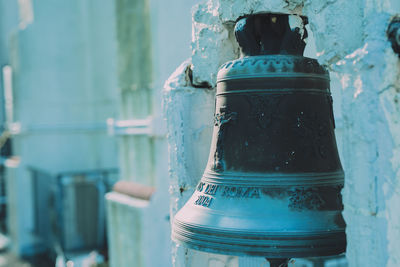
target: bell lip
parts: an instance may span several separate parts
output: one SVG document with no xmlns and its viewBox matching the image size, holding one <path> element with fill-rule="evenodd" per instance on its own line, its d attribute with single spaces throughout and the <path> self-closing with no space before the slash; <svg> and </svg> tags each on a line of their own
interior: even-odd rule
<svg viewBox="0 0 400 267">
<path fill-rule="evenodd" d="M 312 58 L 295 55 L 285 55 L 278 54 L 274 55 L 269 55 L 247 56 L 224 63 L 219 69 L 217 76 L 217 83 L 229 80 L 243 79 L 270 78 L 288 77 L 295 78 L 303 78 L 320 79 L 330 81 L 329 74 L 326 68 L 319 64 L 317 60 Z"/>
<path fill-rule="evenodd" d="M 177 232 L 176 228 L 177 226 L 174 221 L 171 238 L 177 244 L 182 245 L 188 248 L 217 254 L 241 256 L 256 256 L 272 258 L 296 258 L 309 257 L 328 256 L 339 255 L 346 251 L 346 239 L 345 230 L 336 231 L 332 231 L 322 237 L 321 235 L 322 231 L 314 236 L 321 236 L 322 241 L 328 241 L 326 245 L 320 244 L 310 244 L 303 246 L 290 245 L 290 239 L 287 244 L 279 245 L 276 244 L 281 240 L 272 238 L 268 239 L 270 243 L 266 242 L 261 246 L 256 244 L 257 238 L 247 239 L 248 243 L 242 242 L 232 242 L 238 240 L 232 239 L 226 239 L 221 242 L 213 242 L 212 235 L 201 235 L 197 238 L 189 237 L 184 237 Z M 293 238 L 299 238 L 299 235 L 292 235 Z M 335 238 L 328 239 L 329 236 L 334 236 Z M 308 241 L 305 237 L 304 242 Z M 254 243 L 250 244 L 252 240 Z"/>
<path fill-rule="evenodd" d="M 299 239 L 307 237 L 311 240 L 320 239 L 319 237 L 324 236 L 332 236 L 340 234 L 345 232 L 345 228 L 339 228 L 335 230 L 315 231 L 308 231 L 298 232 L 294 231 L 278 232 L 273 231 L 269 232 L 263 231 L 239 231 L 232 229 L 220 229 L 214 228 L 204 227 L 200 225 L 196 224 L 185 223 L 174 219 L 174 227 L 173 232 L 178 232 L 174 229 L 180 228 L 182 231 L 195 233 L 196 231 L 199 236 L 207 236 L 200 232 L 206 232 L 222 237 L 220 238 L 226 237 L 243 239 L 248 240 L 259 240 L 263 239 L 268 240 L 286 240 L 291 238 Z"/>
<path fill-rule="evenodd" d="M 185 206 L 176 214 L 173 220 L 171 236 L 172 240 L 177 243 L 193 249 L 219 254 L 243 256 L 259 256 L 273 258 L 283 258 L 328 256 L 340 254 L 345 251 L 346 245 L 345 225 L 328 228 L 317 228 L 311 229 L 295 228 L 290 231 L 282 231 L 278 229 L 260 229 L 256 230 L 252 228 L 230 228 L 212 227 L 206 224 L 194 221 L 183 215 L 185 207 L 188 208 L 188 201 Z M 342 210 L 336 210 L 334 211 L 326 211 L 323 213 L 340 214 Z M 200 206 L 198 210 L 204 210 Z"/>
<path fill-rule="evenodd" d="M 297 258 L 320 257 L 325 257 L 338 255 L 343 254 L 347 251 L 345 248 L 332 249 L 331 251 L 324 251 L 319 253 L 315 253 L 311 247 L 311 252 L 288 252 L 284 253 L 280 252 L 281 253 L 267 252 L 254 252 L 247 251 L 249 252 L 238 250 L 224 250 L 224 251 L 214 248 L 188 243 L 174 239 L 173 240 L 174 242 L 190 249 L 211 253 L 223 255 L 240 256 L 262 257 L 269 258 Z"/>
<path fill-rule="evenodd" d="M 342 247 L 334 249 L 327 251 L 322 251 L 316 254 L 315 248 L 310 248 L 310 251 L 298 252 L 284 252 L 286 253 L 278 252 L 264 252 L 244 251 L 239 248 L 236 250 L 222 250 L 215 248 L 193 244 L 178 240 L 172 237 L 172 239 L 175 243 L 183 246 L 190 249 L 211 253 L 223 255 L 240 256 L 262 257 L 269 258 L 297 258 L 320 257 L 325 257 L 338 255 L 346 253 L 346 248 L 342 248 Z"/>
<path fill-rule="evenodd" d="M 319 230 L 315 229 L 311 231 L 274 231 L 256 230 L 248 231 L 248 229 L 244 230 L 235 229 L 231 228 L 215 228 L 195 223 L 189 223 L 179 220 L 177 216 L 175 215 L 172 226 L 172 232 L 177 232 L 178 228 L 182 234 L 183 232 L 190 233 L 195 233 L 199 236 L 204 236 L 215 235 L 221 238 L 227 237 L 228 239 L 232 239 L 236 238 L 248 240 L 259 240 L 263 239 L 268 240 L 272 239 L 279 240 L 286 240 L 289 238 L 305 238 L 307 237 L 311 240 L 320 239 L 321 236 L 329 237 L 330 236 L 334 236 L 345 232 L 345 226 L 322 230 L 320 228 Z M 334 211 L 327 211 L 330 213 L 334 213 L 341 212 L 344 210 L 338 210 Z M 182 208 L 177 214 L 181 212 Z"/>
</svg>

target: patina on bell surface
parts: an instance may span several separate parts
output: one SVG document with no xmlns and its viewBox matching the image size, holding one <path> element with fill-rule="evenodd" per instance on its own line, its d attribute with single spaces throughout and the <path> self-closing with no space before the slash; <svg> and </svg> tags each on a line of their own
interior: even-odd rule
<svg viewBox="0 0 400 267">
<path fill-rule="evenodd" d="M 224 254 L 261 256 L 269 258 L 312 257 L 340 254 L 346 250 L 345 224 L 341 214 L 342 209 L 341 190 L 343 186 L 344 175 L 338 154 L 334 132 L 334 122 L 328 72 L 314 59 L 303 57 L 305 28 L 291 26 L 289 16 L 265 14 L 246 17 L 237 22 L 235 32 L 242 54 L 242 58 L 225 63 L 220 69 L 217 80 L 216 105 L 214 129 L 208 164 L 194 194 L 174 218 L 172 233 L 173 240 L 190 248 Z M 302 23 L 306 24 L 306 18 L 301 18 Z"/>
</svg>

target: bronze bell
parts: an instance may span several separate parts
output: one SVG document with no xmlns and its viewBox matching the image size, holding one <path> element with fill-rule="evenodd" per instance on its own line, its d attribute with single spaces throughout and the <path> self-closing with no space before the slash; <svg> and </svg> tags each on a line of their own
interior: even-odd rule
<svg viewBox="0 0 400 267">
<path fill-rule="evenodd" d="M 300 17 L 301 26 L 292 25 L 288 15 L 260 14 L 242 18 L 236 23 L 235 32 L 243 57 L 223 64 L 220 68 L 217 79 L 215 125 L 208 164 L 194 194 L 174 218 L 172 229 L 172 240 L 191 248 L 215 253 L 236 255 L 261 256 L 271 259 L 282 258 L 327 256 L 343 253 L 346 247 L 345 224 L 341 214 L 342 209 L 341 190 L 345 179 L 338 154 L 334 131 L 334 121 L 328 71 L 314 59 L 303 57 L 307 33 L 304 27 L 308 20 L 304 17 Z"/>
</svg>

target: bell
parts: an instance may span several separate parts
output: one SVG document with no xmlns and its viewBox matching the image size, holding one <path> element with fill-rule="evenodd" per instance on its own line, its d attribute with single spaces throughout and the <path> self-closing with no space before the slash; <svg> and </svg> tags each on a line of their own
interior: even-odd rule
<svg viewBox="0 0 400 267">
<path fill-rule="evenodd" d="M 213 136 L 208 164 L 194 194 L 174 218 L 172 229 L 172 240 L 193 249 L 223 254 L 266 257 L 274 262 L 278 259 L 335 255 L 344 252 L 346 247 L 345 224 L 341 214 L 342 209 L 341 190 L 345 179 L 338 154 L 334 131 L 334 121 L 328 71 L 314 59 L 302 57 L 307 33 L 304 26 L 307 22 L 307 18 L 285 15 L 259 14 L 242 18 L 236 23 L 235 34 L 241 50 L 242 58 L 225 63 L 220 69 L 217 77 L 216 106 Z"/>
</svg>

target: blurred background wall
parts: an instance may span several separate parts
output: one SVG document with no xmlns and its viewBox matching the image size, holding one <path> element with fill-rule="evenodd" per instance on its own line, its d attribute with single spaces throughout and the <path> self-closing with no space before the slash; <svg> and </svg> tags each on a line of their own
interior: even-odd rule
<svg viewBox="0 0 400 267">
<path fill-rule="evenodd" d="M 12 96 L 9 107 L 6 111 L 6 128 L 12 135 L 12 163 L 6 165 L 6 178 L 8 209 L 7 220 L 12 249 L 16 254 L 25 255 L 43 252 L 54 243 L 64 242 L 60 240 L 51 240 L 41 234 L 45 230 L 61 231 L 60 236 L 83 233 L 86 229 L 79 229 L 79 225 L 69 227 L 69 223 L 76 223 L 84 217 L 79 213 L 90 208 L 79 210 L 78 203 L 85 202 L 85 187 L 84 174 L 73 174 L 100 170 L 115 169 L 118 165 L 116 140 L 107 135 L 105 120 L 117 114 L 118 100 L 116 69 L 115 16 L 112 3 L 106 1 L 101 6 L 88 1 L 1 1 L 1 63 L 3 70 L 4 90 Z M 70 200 L 65 204 L 60 197 L 61 193 L 49 194 L 55 190 L 61 190 Z M 60 173 L 70 172 L 72 176 L 67 183 Z M 59 210 L 61 214 L 41 213 L 52 207 L 54 211 Z M 103 191 L 97 181 L 92 183 L 94 190 Z M 63 222 L 63 225 L 53 226 L 55 221 Z M 102 210 L 97 210 L 93 216 L 98 217 Z M 103 205 L 98 200 L 96 205 Z"/>
<path fill-rule="evenodd" d="M 0 122 L 4 140 L 2 164 L 2 183 L 7 212 L 2 218 L 4 225 L 3 234 L 9 237 L 11 251 L 22 257 L 41 255 L 54 259 L 79 263 L 79 258 L 93 250 L 99 251 L 107 258 L 107 243 L 111 244 L 110 255 L 112 266 L 159 266 L 170 263 L 168 165 L 165 123 L 162 117 L 161 92 L 164 82 L 181 61 L 190 56 L 191 26 L 191 11 L 194 1 L 178 1 L 168 2 L 159 0 L 71 1 L 36 1 L 28 0 L 14 1 L 0 0 L 0 37 L 1 97 Z M 114 191 L 105 200 L 104 196 L 118 180 L 128 180 L 155 188 L 154 205 Z M 106 209 L 110 215 L 108 219 L 108 242 L 106 238 Z M 152 257 L 156 251 L 158 258 Z"/>
</svg>

